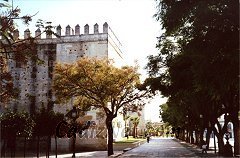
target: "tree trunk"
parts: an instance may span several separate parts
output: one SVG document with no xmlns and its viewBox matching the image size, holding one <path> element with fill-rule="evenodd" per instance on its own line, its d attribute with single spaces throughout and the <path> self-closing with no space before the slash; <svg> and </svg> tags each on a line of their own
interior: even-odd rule
<svg viewBox="0 0 240 158">
<path fill-rule="evenodd" d="M 210 136 L 212 132 L 211 128 L 209 126 L 207 129 L 206 139 L 207 149 L 209 149 Z"/>
<path fill-rule="evenodd" d="M 198 145 L 199 145 L 199 133 L 197 128 L 195 131 L 195 139 L 196 137 L 195 144 Z"/>
<path fill-rule="evenodd" d="M 190 143 L 190 131 L 188 127 L 187 134 L 187 142 Z"/>
<path fill-rule="evenodd" d="M 191 130 L 190 133 L 190 143 L 193 144 L 194 144 L 194 140 L 195 142 L 193 135 L 193 130 Z"/>
<path fill-rule="evenodd" d="M 216 155 L 216 136 L 215 132 L 213 132 L 214 136 L 213 134 L 214 140 L 214 151 Z"/>
<path fill-rule="evenodd" d="M 229 117 L 227 116 L 224 117 L 224 123 L 222 127 L 218 121 L 217 123 L 218 130 L 219 132 L 217 133 L 216 129 L 215 132 L 218 139 L 219 154 L 220 156 L 224 154 L 224 143 L 223 138 L 224 140 L 224 135 L 227 131 L 227 126 L 229 122 Z"/>
<path fill-rule="evenodd" d="M 1 157 L 5 157 L 6 149 L 6 144 L 7 140 L 5 138 L 1 140 L 2 142 L 0 143 L 4 143 L 3 144 L 1 148 Z"/>
<path fill-rule="evenodd" d="M 235 156 L 240 154 L 240 150 L 239 141 L 240 141 L 239 139 L 240 135 L 240 131 L 239 127 L 240 121 L 238 119 L 238 115 L 236 115 L 233 120 L 232 122 L 233 124 L 234 138 L 234 154 Z"/>
<path fill-rule="evenodd" d="M 133 138 L 137 137 L 136 136 L 136 126 L 134 124 L 133 131 Z"/>
<path fill-rule="evenodd" d="M 108 156 L 110 156 L 114 154 L 113 151 L 113 130 L 112 123 L 113 117 L 109 116 L 107 116 L 106 120 L 106 124 L 108 132 Z"/>
<path fill-rule="evenodd" d="M 37 158 L 39 158 L 39 153 L 40 141 L 40 136 L 37 136 Z"/>
<path fill-rule="evenodd" d="M 57 144 L 57 136 L 55 134 L 55 154 L 56 158 L 57 158 L 57 153 L 58 155 L 57 149 L 58 151 Z"/>
<path fill-rule="evenodd" d="M 126 118 L 124 121 L 124 126 L 125 134 L 124 132 L 125 138 L 128 134 L 127 133 L 126 125 L 127 127 L 126 122 Z"/>
<path fill-rule="evenodd" d="M 47 157 L 51 156 L 48 154 L 50 154 L 51 144 L 51 136 L 47 136 L 47 148 L 46 157 Z"/>
<path fill-rule="evenodd" d="M 223 135 L 225 135 L 221 133 L 217 135 L 218 141 L 219 154 L 221 157 L 224 153 L 224 148 Z"/>
<path fill-rule="evenodd" d="M 137 127 L 136 125 L 135 132 L 135 137 L 137 137 L 138 136 Z"/>
<path fill-rule="evenodd" d="M 9 140 L 10 149 L 11 153 L 11 157 L 15 157 L 16 145 L 16 135 L 13 135 Z"/>
<path fill-rule="evenodd" d="M 200 147 L 202 150 L 203 140 L 204 142 L 203 137 L 204 133 L 204 129 L 201 129 L 200 132 Z"/>
<path fill-rule="evenodd" d="M 218 130 L 218 132 L 216 128 L 217 127 L 213 127 L 214 132 L 216 137 L 217 137 L 217 141 L 218 145 L 219 156 L 223 155 L 224 149 L 224 144 L 223 140 L 224 134 L 225 133 L 223 129 L 221 127 L 219 123 L 220 122 L 217 122 Z"/>
<path fill-rule="evenodd" d="M 24 158 L 25 158 L 26 154 L 26 135 L 24 138 Z"/>
<path fill-rule="evenodd" d="M 184 142 L 185 138 L 185 129 L 184 127 L 181 131 L 181 140 L 183 140 Z"/>
</svg>

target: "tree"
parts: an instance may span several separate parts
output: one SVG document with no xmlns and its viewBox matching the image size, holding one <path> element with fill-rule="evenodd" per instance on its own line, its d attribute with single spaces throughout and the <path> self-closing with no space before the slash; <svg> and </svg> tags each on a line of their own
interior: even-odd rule
<svg viewBox="0 0 240 158">
<path fill-rule="evenodd" d="M 36 124 L 34 128 L 33 133 L 38 138 L 37 141 L 38 146 L 37 147 L 37 154 L 39 157 L 39 141 L 40 137 L 45 136 L 47 137 L 47 144 L 46 157 L 49 157 L 49 152 L 51 148 L 51 135 L 52 137 L 55 133 L 57 124 L 64 119 L 64 115 L 59 113 L 56 113 L 52 110 L 50 111 L 44 107 L 43 107 L 34 115 L 34 119 Z"/>
<path fill-rule="evenodd" d="M 132 122 L 133 126 L 133 137 L 134 139 L 137 135 L 137 127 L 140 121 L 140 119 L 137 115 L 136 117 L 131 117 L 130 120 Z"/>
<path fill-rule="evenodd" d="M 4 59 L 0 56 L 0 74 L 1 72 L 0 79 L 0 99 L 1 103 L 3 103 L 7 101 L 8 99 L 12 97 L 12 98 L 16 98 L 18 94 L 18 90 L 16 88 L 15 89 L 12 81 L 12 77 L 11 75 L 7 69 L 6 64 Z"/>
<path fill-rule="evenodd" d="M 154 131 L 154 127 L 152 122 L 150 121 L 148 122 L 147 122 L 145 126 L 146 126 L 146 132 L 148 132 L 144 134 L 147 135 L 145 134 L 150 134 Z"/>
<path fill-rule="evenodd" d="M 224 128 L 220 129 L 222 134 L 218 135 L 219 141 L 219 149 L 220 155 L 223 151 L 223 141 L 221 141 L 223 135 L 226 131 L 226 126 L 229 121 L 233 122 L 234 128 L 234 140 L 235 155 L 239 154 L 239 126 L 238 113 L 239 109 L 238 102 L 239 93 L 238 80 L 238 69 L 235 65 L 239 65 L 239 60 L 238 56 L 239 50 L 238 38 L 239 28 L 238 8 L 239 6 L 237 1 L 227 1 L 223 0 L 217 1 L 205 1 L 201 0 L 197 1 L 185 0 L 176 1 L 158 0 L 158 9 L 155 18 L 160 21 L 165 32 L 159 39 L 157 46 L 161 52 L 156 56 L 149 56 L 149 62 L 147 66 L 149 71 L 149 78 L 147 81 L 153 91 L 160 90 L 163 95 L 171 97 L 171 102 L 176 106 L 183 106 L 192 118 L 190 118 L 193 124 L 200 124 L 200 120 L 193 114 L 203 114 L 203 119 L 210 123 L 212 128 L 216 133 L 215 124 L 218 124 L 217 118 L 223 114 L 229 114 L 225 121 Z M 202 124 L 204 127 L 208 124 Z M 207 108 L 202 108 L 203 105 Z"/>
<path fill-rule="evenodd" d="M 163 122 L 168 123 L 173 126 L 175 127 L 179 126 L 183 126 L 186 120 L 185 115 L 183 110 L 180 109 L 182 108 L 178 108 L 173 105 L 171 106 L 169 106 L 169 103 L 165 103 L 165 104 L 160 105 L 160 107 L 162 111 L 160 115 L 162 116 L 162 118 Z"/>
<path fill-rule="evenodd" d="M 8 109 L 7 110 L 7 111 L 1 114 L 0 118 L 1 124 L 1 139 L 3 139 L 2 153 L 0 154 L 3 156 L 5 156 L 5 152 L 6 142 L 11 149 L 11 156 L 14 156 L 15 154 L 16 144 L 16 137 L 19 136 L 23 136 L 29 138 L 31 137 L 33 133 L 33 129 L 35 125 L 35 123 L 33 119 L 31 118 L 27 112 L 15 112 Z"/>
<path fill-rule="evenodd" d="M 130 117 L 130 114 L 129 116 L 127 112 L 129 111 L 127 109 L 123 107 L 123 111 L 122 111 L 124 123 L 125 133 L 125 138 L 126 136 L 128 140 L 129 136 L 129 130 L 130 130 L 128 126 L 127 128 L 127 122 Z"/>
<path fill-rule="evenodd" d="M 109 156 L 113 154 L 113 135 L 112 120 L 117 116 L 119 111 L 123 106 L 127 108 L 132 111 L 138 111 L 143 104 L 142 99 L 147 96 L 147 91 L 142 89 L 138 90 L 137 88 L 142 88 L 140 85 L 139 75 L 136 67 L 125 66 L 121 68 L 114 67 L 112 61 L 108 60 L 101 60 L 93 58 L 82 58 L 75 63 L 71 64 L 56 64 L 54 75 L 54 87 L 55 94 L 59 101 L 63 102 L 72 98 L 76 100 L 83 97 L 87 98 L 87 106 L 91 106 L 100 109 L 104 110 L 106 117 L 106 124 L 108 131 L 108 154 Z"/>
<path fill-rule="evenodd" d="M 8 68 L 8 64 L 9 60 L 17 61 L 19 64 L 24 65 L 30 60 L 35 61 L 33 62 L 41 63 L 37 55 L 37 50 L 36 37 L 31 37 L 30 34 L 22 39 L 19 38 L 19 32 L 17 28 L 16 21 L 18 20 L 22 21 L 25 25 L 29 25 L 35 15 L 26 15 L 22 16 L 20 15 L 21 11 L 18 7 L 14 8 L 6 3 L 0 2 L 0 10 L 1 8 L 0 17 L 1 20 L 0 25 L 0 81 L 0 102 L 2 103 L 6 102 L 11 98 L 17 98 L 19 89 L 14 88 L 13 79 L 10 72 Z M 52 30 L 53 27 L 50 22 L 46 22 L 46 23 L 42 20 L 38 20 L 36 25 L 39 29 L 43 29 L 41 34 L 45 33 L 48 34 L 52 34 L 56 35 Z"/>
<path fill-rule="evenodd" d="M 0 28 L 0 74 L 1 72 L 0 79 L 0 101 L 5 103 L 7 99 L 11 97 L 16 97 L 17 93 L 16 94 L 16 89 L 14 89 L 12 81 L 12 77 L 8 70 L 7 65 L 7 61 L 10 57 L 11 58 L 22 60 L 23 56 L 24 56 L 25 52 L 21 52 L 22 48 L 28 46 L 25 44 L 30 42 L 27 40 L 23 41 L 19 41 L 19 40 L 13 37 L 13 33 L 16 29 L 16 24 L 15 26 L 14 20 L 18 19 L 23 20 L 24 23 L 27 24 L 31 21 L 31 17 L 29 16 L 25 16 L 21 17 L 19 16 L 20 10 L 19 8 L 12 9 L 7 5 L 4 3 L 0 3 L 0 8 L 4 10 L 5 8 L 6 10 L 5 12 L 1 11 L 0 17 L 1 21 Z"/>
</svg>

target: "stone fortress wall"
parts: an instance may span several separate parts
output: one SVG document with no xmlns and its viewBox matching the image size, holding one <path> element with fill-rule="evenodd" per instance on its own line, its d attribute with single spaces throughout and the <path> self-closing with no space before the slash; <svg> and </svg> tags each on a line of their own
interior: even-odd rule
<svg viewBox="0 0 240 158">
<path fill-rule="evenodd" d="M 113 59 L 116 66 L 121 67 L 119 66 L 125 65 L 124 60 L 124 55 L 122 52 L 122 44 L 106 22 L 104 23 L 100 32 L 99 25 L 95 24 L 93 27 L 93 32 L 89 32 L 89 26 L 87 23 L 83 28 L 83 33 L 81 33 L 80 25 L 76 25 L 74 29 L 67 25 L 64 31 L 59 24 L 56 28 L 57 37 L 53 35 L 46 35 L 44 38 L 40 29 L 36 29 L 34 36 L 36 38 L 37 48 L 37 52 L 38 58 L 43 62 L 34 61 L 29 59 L 26 64 L 20 61 L 9 60 L 9 68 L 14 78 L 14 86 L 20 90 L 20 94 L 18 99 L 14 100 L 10 103 L 13 108 L 20 110 L 24 110 L 33 113 L 43 106 L 58 112 L 62 112 L 64 113 L 71 109 L 72 109 L 73 101 L 71 101 L 67 104 L 59 106 L 54 104 L 55 99 L 51 88 L 53 75 L 54 66 L 56 62 L 65 63 L 72 63 L 82 57 L 92 57 Z M 118 127 L 114 129 L 114 136 L 115 140 L 120 139 L 125 136 L 124 129 L 124 122 L 122 117 L 120 114 L 116 119 Z M 91 139 L 91 141 L 86 139 L 84 144 L 82 139 L 80 144 L 92 146 L 98 144 L 104 148 L 105 148 L 106 139 L 102 140 L 97 140 Z M 70 140 L 58 140 L 62 142 L 58 145 L 63 145 L 62 149 L 64 150 L 70 148 L 71 144 Z M 95 121 L 97 121 L 96 110 L 92 110 L 87 113 L 87 115 L 91 115 Z M 31 36 L 30 29 L 25 29 L 23 38 L 26 39 Z M 13 34 L 14 39 L 19 39 L 19 31 L 15 30 Z M 144 115 L 142 114 L 141 118 L 143 119 Z"/>
<path fill-rule="evenodd" d="M 72 63 L 82 57 L 92 57 L 113 59 L 116 63 L 119 66 L 123 65 L 123 54 L 121 50 L 121 44 L 116 36 L 106 22 L 105 24 L 104 22 L 102 31 L 99 31 L 99 24 L 94 24 L 92 34 L 89 30 L 89 26 L 87 23 L 83 29 L 83 33 L 81 34 L 79 25 L 76 25 L 74 29 L 68 25 L 65 29 L 65 34 L 62 34 L 63 31 L 60 25 L 56 27 L 56 31 L 57 37 L 52 35 L 46 35 L 45 39 L 40 29 L 36 29 L 34 37 L 37 44 L 37 55 L 41 62 L 29 59 L 26 64 L 21 61 L 9 60 L 9 69 L 14 79 L 14 86 L 20 90 L 19 98 L 14 100 L 10 103 L 12 107 L 18 110 L 24 110 L 33 114 L 35 111 L 43 106 L 49 109 L 55 109 L 53 111 L 65 113 L 73 107 L 73 101 L 61 106 L 53 104 L 55 99 L 51 87 L 55 62 L 64 63 Z M 92 139 L 82 139 L 76 142 L 77 147 L 86 148 L 90 148 L 97 147 L 97 149 L 106 149 L 106 138 L 100 139 L 90 138 Z M 71 139 L 65 138 L 59 140 L 59 150 L 69 150 L 72 144 Z M 96 110 L 90 111 L 86 114 L 92 116 L 92 120 L 97 122 Z M 26 29 L 24 32 L 24 39 L 30 38 L 31 34 L 30 30 Z M 95 134 L 100 131 L 92 129 L 86 131 L 88 136 L 92 137 L 93 130 Z M 15 30 L 13 34 L 14 39 L 20 39 L 19 31 Z M 119 132 L 113 135 L 117 138 L 125 136 L 123 132 Z M 118 120 L 123 121 L 120 115 Z M 122 125 L 120 131 L 124 131 Z M 54 144 L 55 143 L 51 143 L 53 148 Z M 106 134 L 106 131 L 102 132 Z"/>
<path fill-rule="evenodd" d="M 39 63 L 34 61 L 28 60 L 26 64 L 23 64 L 22 61 L 9 60 L 9 68 L 14 78 L 14 83 L 15 87 L 19 88 L 20 92 L 19 99 L 12 101 L 12 106 L 20 110 L 25 110 L 31 112 L 42 106 L 49 107 L 54 105 L 50 105 L 54 99 L 51 88 L 52 82 L 52 73 L 54 69 L 54 65 L 56 62 L 65 63 L 71 63 L 84 56 L 90 57 L 105 58 L 113 59 L 117 63 L 123 63 L 123 59 L 121 49 L 121 44 L 113 32 L 110 28 L 107 23 L 103 23 L 103 29 L 100 33 L 98 24 L 94 25 L 93 33 L 89 33 L 89 26 L 87 23 L 84 27 L 84 31 L 82 35 L 80 32 L 80 26 L 78 25 L 75 26 L 75 30 L 68 25 L 65 29 L 65 35 L 62 34 L 62 29 L 60 25 L 56 27 L 56 33 L 59 37 L 51 37 L 54 35 L 46 35 L 46 38 L 42 38 L 41 30 L 39 29 L 35 30 L 35 35 L 37 46 L 37 52 L 39 59 L 44 62 Z M 24 30 L 24 39 L 30 37 L 31 33 L 29 29 Z M 17 29 L 12 36 L 16 39 L 20 38 L 19 37 L 19 33 Z"/>
</svg>

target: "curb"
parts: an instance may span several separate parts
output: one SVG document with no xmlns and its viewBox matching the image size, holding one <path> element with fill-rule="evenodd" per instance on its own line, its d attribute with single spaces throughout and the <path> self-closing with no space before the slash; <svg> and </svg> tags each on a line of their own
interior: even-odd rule
<svg viewBox="0 0 240 158">
<path fill-rule="evenodd" d="M 123 153 L 116 153 L 118 154 L 114 154 L 108 157 L 109 158 L 113 158 L 121 156 Z"/>
<path fill-rule="evenodd" d="M 120 153 L 109 156 L 109 158 L 118 157 L 125 153 L 126 152 L 131 150 L 147 142 L 145 141 L 147 140 L 141 140 L 143 141 L 138 141 L 134 143 L 133 142 L 134 146 L 131 148 L 125 148 L 122 153 Z"/>
<path fill-rule="evenodd" d="M 207 151 L 209 152 L 207 153 L 202 153 L 202 149 L 198 148 L 200 147 L 198 146 L 197 145 L 186 142 L 179 139 L 175 139 L 177 138 L 174 139 L 182 145 L 186 147 L 190 150 L 196 154 L 196 156 L 201 157 L 219 157 L 218 154 L 212 153 L 212 150 L 211 149 Z"/>
</svg>

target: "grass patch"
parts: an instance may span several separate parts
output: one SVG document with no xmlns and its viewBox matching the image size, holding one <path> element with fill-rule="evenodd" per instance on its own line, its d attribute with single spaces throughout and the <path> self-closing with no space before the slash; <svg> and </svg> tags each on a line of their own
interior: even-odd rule
<svg viewBox="0 0 240 158">
<path fill-rule="evenodd" d="M 127 139 L 126 137 L 122 139 L 122 140 L 114 142 L 114 144 L 125 143 L 132 143 L 143 140 L 145 139 L 141 138 L 136 138 L 130 137 Z"/>
</svg>

